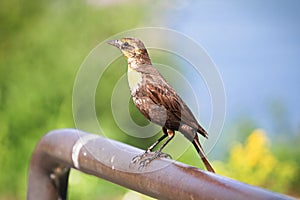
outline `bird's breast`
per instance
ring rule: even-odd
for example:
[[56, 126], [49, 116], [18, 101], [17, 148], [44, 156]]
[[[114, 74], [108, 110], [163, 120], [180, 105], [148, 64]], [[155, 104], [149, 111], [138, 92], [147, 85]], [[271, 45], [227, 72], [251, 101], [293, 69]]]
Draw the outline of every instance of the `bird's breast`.
[[127, 72], [129, 87], [132, 95], [136, 93], [136, 92], [140, 86], [142, 82], [142, 73], [135, 70], [130, 67], [128, 67], [128, 72]]

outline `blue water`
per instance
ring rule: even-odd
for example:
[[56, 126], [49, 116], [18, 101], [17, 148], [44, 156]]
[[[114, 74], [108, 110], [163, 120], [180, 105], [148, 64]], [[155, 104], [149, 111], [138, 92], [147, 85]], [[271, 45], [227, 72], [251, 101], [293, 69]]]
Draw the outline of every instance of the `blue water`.
[[291, 132], [299, 131], [300, 123], [300, 109], [299, 107], [300, 97], [300, 1], [232, 1], [183, 1], [170, 7], [166, 14], [165, 26], [179, 31], [191, 37], [204, 47], [217, 66], [222, 76], [226, 90], [227, 102], [227, 116], [225, 124], [227, 124], [241, 114], [246, 114], [251, 118], [255, 119], [258, 125], [270, 131], [276, 131], [277, 123], [282, 119]]

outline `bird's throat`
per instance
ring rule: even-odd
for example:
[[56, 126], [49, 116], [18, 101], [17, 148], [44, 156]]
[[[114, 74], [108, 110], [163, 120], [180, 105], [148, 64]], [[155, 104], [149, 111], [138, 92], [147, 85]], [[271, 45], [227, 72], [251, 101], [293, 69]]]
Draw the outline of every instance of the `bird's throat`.
[[142, 74], [139, 72], [135, 70], [134, 70], [129, 64], [127, 73], [128, 79], [128, 81], [130, 89], [132, 95], [136, 93], [136, 92], [140, 86], [142, 82]]

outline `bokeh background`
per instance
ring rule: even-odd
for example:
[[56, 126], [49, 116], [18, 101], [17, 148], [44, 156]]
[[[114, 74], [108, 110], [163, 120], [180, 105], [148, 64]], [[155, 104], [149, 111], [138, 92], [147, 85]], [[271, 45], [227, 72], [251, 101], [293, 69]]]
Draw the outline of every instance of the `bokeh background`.
[[[299, 79], [300, 75], [300, 50], [299, 1], [280, 1], [170, 1], [90, 0], [82, 1], [68, 0], [36, 1], [4, 0], [0, 2], [0, 170], [0, 199], [24, 199], [26, 195], [28, 168], [31, 153], [41, 137], [50, 130], [69, 127], [75, 127], [72, 112], [72, 91], [77, 71], [86, 56], [98, 43], [119, 32], [138, 27], [153, 26], [167, 27], [181, 32], [192, 38], [206, 50], [218, 68], [223, 80], [227, 98], [227, 109], [225, 125], [216, 147], [210, 152], [209, 157], [219, 174], [285, 194], [300, 197], [300, 110], [298, 106], [300, 99]], [[117, 185], [72, 170], [70, 180], [69, 199], [147, 199], [147, 197], [137, 194]], [[193, 148], [189, 148], [178, 160], [195, 166], [201, 165]], [[142, 141], [124, 136], [115, 139], [142, 148], [152, 143], [155, 138]], [[114, 83], [126, 70], [126, 63], [123, 59], [124, 69], [117, 71], [108, 69], [105, 81]], [[111, 110], [107, 108], [108, 98], [96, 103], [99, 116], [111, 116]], [[138, 123], [145, 124], [138, 112], [133, 107], [132, 112]], [[107, 88], [101, 88], [101, 94], [111, 94], [111, 84], [107, 84]], [[107, 119], [107, 127], [112, 127], [111, 133], [121, 131], [110, 124], [115, 123]]]

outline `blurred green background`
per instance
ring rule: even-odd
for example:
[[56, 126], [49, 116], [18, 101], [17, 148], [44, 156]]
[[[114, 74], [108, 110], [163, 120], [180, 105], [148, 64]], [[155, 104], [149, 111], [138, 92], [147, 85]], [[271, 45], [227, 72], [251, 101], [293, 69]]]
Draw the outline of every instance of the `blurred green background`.
[[[72, 112], [72, 91], [76, 74], [85, 57], [96, 45], [112, 35], [128, 29], [150, 25], [160, 25], [161, 12], [169, 5], [156, 5], [156, 3], [133, 1], [66, 1], [55, 0], [51, 1], [33, 1], [5, 0], [0, 2], [0, 144], [1, 170], [0, 181], [0, 199], [24, 199], [26, 195], [28, 167], [31, 154], [39, 139], [48, 131], [59, 128], [74, 127]], [[213, 152], [212, 163], [220, 174], [275, 191], [300, 197], [300, 148], [297, 148], [300, 140], [299, 131], [285, 134], [290, 136], [279, 140], [270, 139], [267, 132], [258, 128], [258, 123], [246, 114], [235, 118], [225, 128], [216, 151], [228, 152], [221, 155]], [[127, 199], [140, 198], [147, 199], [122, 187], [94, 177], [88, 176], [72, 170], [70, 180], [69, 199]], [[195, 159], [196, 154], [192, 147], [178, 160], [195, 166], [199, 166], [199, 160]], [[98, 108], [103, 116], [112, 114], [108, 109], [103, 109], [108, 101], [103, 99], [103, 104], [99, 103]], [[129, 144], [137, 146], [137, 141], [126, 137], [115, 138]], [[153, 142], [154, 138], [150, 138], [139, 148], [144, 148]], [[106, 81], [115, 82], [118, 74], [113, 75]], [[133, 114], [139, 119], [139, 113], [133, 110]], [[109, 92], [109, 83], [107, 88], [101, 90]], [[140, 124], [147, 123], [141, 119]]]

